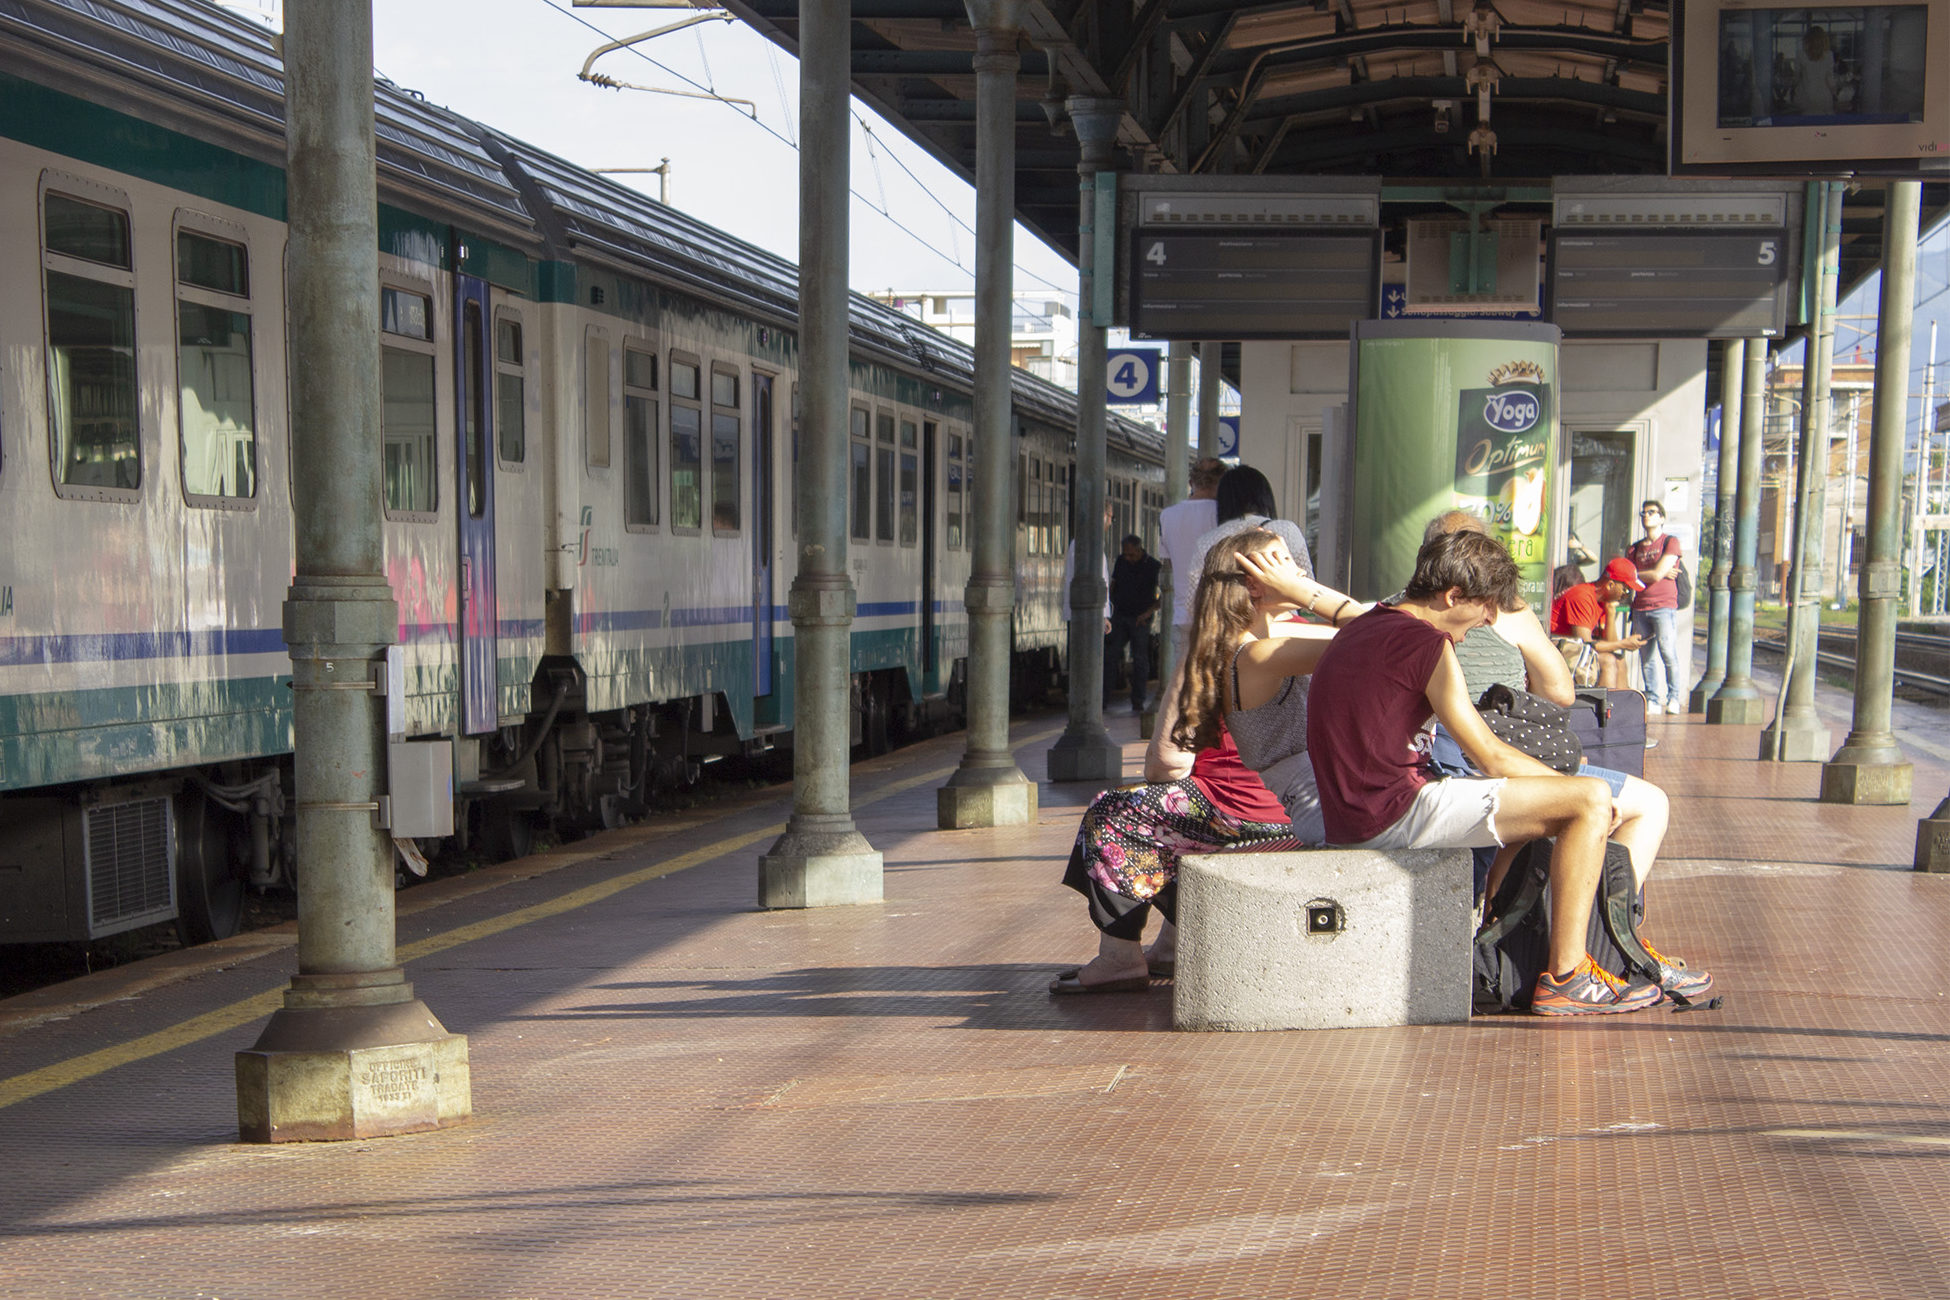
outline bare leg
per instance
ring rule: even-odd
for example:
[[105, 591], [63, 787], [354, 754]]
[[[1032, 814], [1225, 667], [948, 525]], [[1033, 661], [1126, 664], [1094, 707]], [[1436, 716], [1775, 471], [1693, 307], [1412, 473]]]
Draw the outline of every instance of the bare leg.
[[1615, 800], [1620, 822], [1610, 838], [1626, 847], [1631, 856], [1637, 886], [1643, 889], [1669, 825], [1670, 808], [1666, 794], [1660, 787], [1638, 778], [1627, 776], [1623, 790]]
[[1610, 789], [1594, 777], [1511, 777], [1503, 783], [1496, 819], [1498, 832], [1505, 843], [1518, 843], [1541, 836], [1556, 837], [1550, 870], [1551, 902], [1549, 949], [1551, 974], [1561, 977], [1571, 974], [1587, 957], [1584, 939], [1612, 819]]

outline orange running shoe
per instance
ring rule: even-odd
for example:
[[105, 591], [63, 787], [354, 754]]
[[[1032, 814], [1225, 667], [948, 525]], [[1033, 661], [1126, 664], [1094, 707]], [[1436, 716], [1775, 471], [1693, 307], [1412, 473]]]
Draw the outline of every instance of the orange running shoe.
[[1547, 970], [1538, 976], [1530, 1009], [1534, 1014], [1553, 1016], [1626, 1013], [1648, 1008], [1663, 1002], [1666, 996], [1660, 986], [1646, 981], [1627, 982], [1597, 966], [1587, 954], [1576, 969], [1561, 981]]
[[1690, 969], [1685, 961], [1665, 956], [1641, 938], [1641, 944], [1658, 965], [1658, 984], [1667, 994], [1687, 1003], [1702, 1003], [1711, 996], [1714, 988], [1713, 978], [1707, 971]]

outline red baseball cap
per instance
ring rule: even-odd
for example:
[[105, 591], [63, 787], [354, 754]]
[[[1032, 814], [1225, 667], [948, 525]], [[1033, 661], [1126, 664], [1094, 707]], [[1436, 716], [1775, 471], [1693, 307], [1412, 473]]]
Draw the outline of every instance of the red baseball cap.
[[1627, 557], [1614, 557], [1607, 563], [1603, 577], [1622, 583], [1634, 591], [1644, 590], [1644, 583], [1639, 580], [1637, 567]]

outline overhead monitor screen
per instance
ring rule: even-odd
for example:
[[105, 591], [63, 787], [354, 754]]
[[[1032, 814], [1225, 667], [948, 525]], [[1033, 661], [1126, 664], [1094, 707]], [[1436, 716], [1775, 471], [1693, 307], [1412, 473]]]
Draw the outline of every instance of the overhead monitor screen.
[[1785, 326], [1789, 262], [1785, 232], [1778, 229], [1732, 232], [1687, 231], [1609, 231], [1584, 229], [1554, 234], [1551, 245], [1550, 318], [1567, 337], [1656, 336], [1670, 338], [1779, 337]]
[[1346, 339], [1352, 322], [1374, 318], [1379, 304], [1379, 232], [1254, 234], [1173, 230], [1167, 234], [1139, 227], [1132, 240], [1131, 331], [1134, 337], [1157, 339]]
[[1826, 9], [1764, 9], [1722, 12], [1719, 16], [1718, 126], [1733, 127], [1916, 124], [1924, 121], [1924, 54], [1927, 47], [1928, 14], [1923, 4], [1894, 4]]

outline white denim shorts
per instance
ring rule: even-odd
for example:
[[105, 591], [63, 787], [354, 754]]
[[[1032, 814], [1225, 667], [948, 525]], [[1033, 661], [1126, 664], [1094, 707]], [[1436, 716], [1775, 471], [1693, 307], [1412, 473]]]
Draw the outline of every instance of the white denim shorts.
[[1347, 847], [1378, 849], [1400, 849], [1501, 847], [1503, 843], [1494, 823], [1505, 779], [1481, 777], [1450, 777], [1425, 783], [1404, 815], [1386, 830], [1365, 842]]

